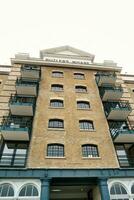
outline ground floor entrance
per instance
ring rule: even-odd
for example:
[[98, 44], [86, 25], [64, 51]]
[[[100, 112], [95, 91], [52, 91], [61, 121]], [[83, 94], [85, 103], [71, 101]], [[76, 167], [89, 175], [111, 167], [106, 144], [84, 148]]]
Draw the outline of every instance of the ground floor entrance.
[[52, 200], [56, 200], [60, 199], [64, 200], [68, 200], [72, 199], [76, 200], [98, 200], [100, 199], [100, 195], [99, 190], [97, 184], [97, 180], [95, 179], [84, 179], [86, 180], [78, 179], [70, 179], [64, 178], [66, 179], [53, 179], [51, 183], [50, 190], [50, 199]]

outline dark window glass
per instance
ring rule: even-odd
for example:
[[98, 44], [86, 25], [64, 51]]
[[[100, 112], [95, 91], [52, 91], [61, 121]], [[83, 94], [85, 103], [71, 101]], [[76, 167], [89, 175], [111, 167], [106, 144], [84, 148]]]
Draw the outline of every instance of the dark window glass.
[[87, 145], [82, 145], [82, 156], [85, 157], [98, 157], [99, 156], [98, 151], [98, 149], [96, 145], [92, 145], [86, 144]]
[[36, 187], [31, 184], [28, 184], [24, 186], [21, 190], [19, 194], [19, 196], [38, 196], [38, 191]]
[[52, 77], [63, 77], [63, 72], [57, 71], [53, 71], [52, 73]]
[[83, 73], [74, 73], [74, 78], [79, 79], [84, 79], [85, 77]]
[[79, 122], [80, 130], [94, 130], [93, 122], [88, 120], [80, 120]]
[[28, 144], [24, 143], [7, 142], [3, 144], [1, 148], [0, 161], [0, 166], [16, 166], [21, 167], [25, 166], [26, 159], [27, 153]]
[[11, 185], [9, 184], [1, 184], [0, 187], [0, 197], [8, 197], [11, 196], [9, 197], [14, 196], [14, 191]]
[[63, 107], [63, 100], [60, 100], [54, 99], [50, 101], [50, 106], [53, 107]]
[[50, 119], [49, 122], [48, 127], [51, 128], [64, 128], [64, 121], [59, 119]]
[[85, 93], [87, 92], [87, 90], [86, 86], [75, 86], [75, 90], [76, 92]]
[[113, 195], [121, 195], [119, 194], [123, 195], [121, 194], [127, 194], [127, 192], [123, 186], [119, 183], [115, 183], [115, 185], [114, 183], [110, 190], [110, 194]]
[[134, 184], [131, 189], [131, 193], [134, 194]]
[[84, 109], [89, 109], [90, 107], [90, 106], [89, 102], [85, 101], [77, 101], [77, 108]]
[[64, 157], [64, 145], [60, 144], [49, 144], [47, 147], [47, 156], [54, 157]]
[[54, 84], [52, 85], [51, 86], [51, 90], [54, 91], [63, 91], [63, 85], [58, 84]]

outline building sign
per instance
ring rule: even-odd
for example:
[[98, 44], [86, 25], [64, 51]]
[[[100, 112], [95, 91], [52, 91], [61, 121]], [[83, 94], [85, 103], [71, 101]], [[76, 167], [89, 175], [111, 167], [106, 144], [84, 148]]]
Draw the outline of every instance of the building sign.
[[80, 64], [87, 65], [91, 64], [91, 61], [89, 60], [83, 60], [69, 59], [63, 59], [59, 58], [61, 59], [55, 58], [44, 58], [45, 61], [48, 62], [62, 63], [65, 64]]

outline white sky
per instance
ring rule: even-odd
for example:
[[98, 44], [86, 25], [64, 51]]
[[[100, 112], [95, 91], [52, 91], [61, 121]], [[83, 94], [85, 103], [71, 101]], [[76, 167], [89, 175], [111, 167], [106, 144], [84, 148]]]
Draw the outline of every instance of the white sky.
[[123, 67], [123, 72], [126, 72], [134, 74], [134, 0], [0, 0], [0, 64], [10, 64], [10, 58], [14, 56], [15, 53], [22, 52], [28, 52], [32, 56], [39, 57], [39, 50], [54, 47], [65, 45], [69, 45], [96, 55], [95, 62], [103, 62], [103, 60], [113, 60], [118, 63], [118, 65]]

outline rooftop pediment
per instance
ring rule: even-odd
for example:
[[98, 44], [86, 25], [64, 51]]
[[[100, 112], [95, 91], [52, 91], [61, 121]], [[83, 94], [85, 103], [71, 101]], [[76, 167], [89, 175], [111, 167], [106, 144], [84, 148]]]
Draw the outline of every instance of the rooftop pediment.
[[53, 48], [42, 50], [40, 52], [40, 57], [43, 58], [46, 56], [53, 56], [60, 57], [58, 56], [65, 57], [81, 57], [86, 58], [93, 61], [94, 57], [95, 56], [89, 53], [75, 48], [70, 46], [62, 46], [60, 47]]

